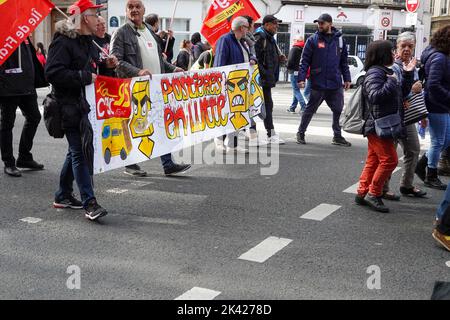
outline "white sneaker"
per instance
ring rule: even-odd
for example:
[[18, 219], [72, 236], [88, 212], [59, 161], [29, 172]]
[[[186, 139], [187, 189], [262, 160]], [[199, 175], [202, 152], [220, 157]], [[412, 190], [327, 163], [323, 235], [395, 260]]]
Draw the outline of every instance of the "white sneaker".
[[246, 140], [249, 140], [249, 135], [247, 131], [240, 130], [238, 134], [238, 137]]
[[215, 138], [214, 141], [216, 149], [221, 152], [226, 152], [226, 148], [224, 144], [224, 141], [221, 139]]
[[239, 146], [235, 147], [227, 147], [226, 149], [226, 153], [235, 153], [248, 154], [249, 152], [249, 150], [245, 148], [243, 148]]
[[274, 135], [269, 138], [268, 137], [268, 142], [271, 144], [285, 145], [285, 141], [280, 138], [278, 134], [276, 134]]
[[251, 147], [257, 147], [262, 146], [270, 144], [269, 143], [266, 139], [258, 137], [253, 138], [249, 139], [248, 146]]

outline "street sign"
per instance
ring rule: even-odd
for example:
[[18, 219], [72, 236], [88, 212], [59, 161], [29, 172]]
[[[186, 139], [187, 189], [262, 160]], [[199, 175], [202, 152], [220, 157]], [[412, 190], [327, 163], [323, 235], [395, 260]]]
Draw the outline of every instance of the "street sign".
[[415, 13], [417, 10], [420, 4], [420, 1], [418, 0], [406, 0], [406, 8], [408, 12]]
[[380, 11], [379, 20], [379, 29], [382, 30], [392, 30], [392, 26], [393, 12], [388, 10], [382, 10]]
[[406, 15], [406, 23], [404, 23], [408, 26], [415, 26], [417, 23], [418, 14], [417, 13], [413, 13], [409, 12]]

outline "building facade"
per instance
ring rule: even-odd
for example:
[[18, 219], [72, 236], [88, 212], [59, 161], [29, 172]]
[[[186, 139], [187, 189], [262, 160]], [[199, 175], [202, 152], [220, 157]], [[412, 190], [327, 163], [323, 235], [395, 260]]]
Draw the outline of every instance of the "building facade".
[[450, 25], [450, 0], [431, 0], [430, 3], [430, 11], [432, 15], [431, 26], [431, 31], [432, 33], [443, 26]]

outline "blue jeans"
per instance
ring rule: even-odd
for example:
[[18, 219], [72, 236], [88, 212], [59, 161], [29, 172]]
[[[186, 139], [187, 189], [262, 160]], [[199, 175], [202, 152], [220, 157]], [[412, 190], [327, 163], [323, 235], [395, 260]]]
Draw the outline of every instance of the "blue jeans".
[[428, 161], [428, 167], [431, 168], [436, 169], [440, 156], [441, 152], [445, 149], [450, 146], [450, 114], [446, 113], [428, 113], [429, 125], [429, 129], [431, 141], [431, 146], [427, 153]]
[[299, 102], [301, 107], [302, 112], [304, 110], [306, 106], [306, 102], [302, 94], [298, 85], [298, 76], [294, 75], [292, 72], [291, 77], [291, 83], [293, 90], [293, 101], [290, 108], [294, 112], [296, 107]]
[[436, 213], [436, 217], [441, 220], [443, 216], [450, 203], [450, 189], [449, 184], [446, 189], [444, 196], [444, 198], [438, 208]]
[[61, 201], [73, 193], [73, 181], [75, 180], [79, 189], [84, 209], [86, 208], [89, 201], [94, 198], [94, 194], [92, 182], [86, 162], [85, 162], [82, 150], [81, 133], [77, 130], [67, 130], [65, 133], [69, 144], [68, 151], [66, 158], [61, 171], [59, 189], [55, 194], [55, 201]]
[[167, 154], [160, 157], [160, 158], [164, 169], [168, 169], [174, 165], [174, 163], [172, 159], [172, 155], [171, 154]]

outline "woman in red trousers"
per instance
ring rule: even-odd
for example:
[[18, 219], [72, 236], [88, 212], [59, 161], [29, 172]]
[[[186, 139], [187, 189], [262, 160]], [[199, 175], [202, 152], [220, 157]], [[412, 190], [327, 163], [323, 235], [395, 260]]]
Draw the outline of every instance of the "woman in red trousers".
[[397, 166], [398, 160], [393, 138], [382, 138], [378, 137], [375, 131], [375, 120], [398, 112], [403, 120], [403, 101], [409, 93], [413, 83], [414, 69], [417, 61], [413, 58], [410, 63], [403, 65], [403, 78], [401, 84], [391, 68], [394, 62], [395, 54], [393, 46], [390, 41], [375, 41], [370, 44], [366, 53], [365, 67], [366, 73], [364, 84], [364, 92], [366, 100], [371, 109], [371, 111], [364, 126], [364, 135], [368, 140], [368, 153], [366, 163], [361, 175], [359, 183], [358, 193], [355, 199], [357, 204], [367, 206], [372, 209], [379, 212], [389, 212], [389, 208], [385, 206], [382, 200], [383, 186], [394, 170]]

